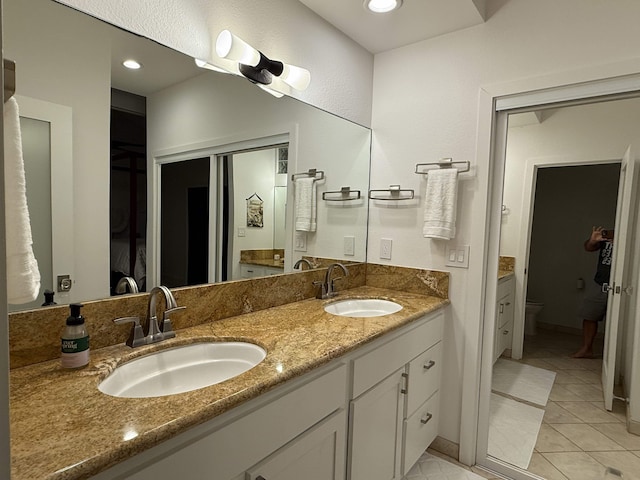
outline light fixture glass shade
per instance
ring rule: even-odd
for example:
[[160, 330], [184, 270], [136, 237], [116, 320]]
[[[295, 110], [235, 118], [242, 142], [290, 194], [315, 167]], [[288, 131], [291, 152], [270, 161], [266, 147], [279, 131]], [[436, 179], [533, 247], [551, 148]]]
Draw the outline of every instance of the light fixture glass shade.
[[241, 75], [238, 67], [238, 63], [230, 60], [222, 59], [218, 59], [218, 63], [221, 65], [214, 65], [206, 61], [199, 59], [195, 59], [195, 62], [198, 67], [214, 71], [223, 73], [228, 74]]
[[397, 9], [402, 5], [402, 0], [365, 0], [364, 4], [367, 9], [372, 12], [377, 13], [387, 13]]
[[216, 42], [216, 52], [220, 57], [235, 61], [250, 66], [257, 66], [260, 60], [260, 53], [254, 48], [240, 38], [234, 35], [228, 30], [223, 30], [219, 35]]
[[305, 90], [309, 86], [310, 82], [310, 72], [303, 68], [292, 65], [284, 64], [283, 72], [279, 77], [282, 81], [294, 88], [298, 90]]

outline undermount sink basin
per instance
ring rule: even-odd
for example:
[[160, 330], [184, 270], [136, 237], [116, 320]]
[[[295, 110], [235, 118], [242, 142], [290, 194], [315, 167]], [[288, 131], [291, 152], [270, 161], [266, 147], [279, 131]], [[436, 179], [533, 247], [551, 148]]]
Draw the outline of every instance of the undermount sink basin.
[[202, 342], [164, 350], [143, 356], [117, 367], [98, 387], [101, 392], [115, 397], [136, 398], [157, 397], [187, 392], [225, 381], [249, 370], [263, 361], [266, 355], [265, 350], [254, 344], [243, 342]]
[[333, 315], [353, 317], [374, 317], [388, 315], [400, 311], [402, 306], [392, 301], [381, 299], [346, 299], [328, 304], [324, 308], [325, 311]]

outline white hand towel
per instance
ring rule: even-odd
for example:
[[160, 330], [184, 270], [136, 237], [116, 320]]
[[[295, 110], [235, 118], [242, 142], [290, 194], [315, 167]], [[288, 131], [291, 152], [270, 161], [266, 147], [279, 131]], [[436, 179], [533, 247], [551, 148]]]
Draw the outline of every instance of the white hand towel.
[[7, 263], [7, 297], [8, 303], [15, 304], [21, 304], [33, 301], [37, 298], [40, 288], [40, 275], [37, 262], [33, 253], [31, 228], [26, 196], [26, 187], [18, 105], [16, 100], [12, 97], [4, 104], [4, 162], [5, 184], [6, 257]]
[[457, 204], [457, 178], [458, 170], [454, 168], [430, 170], [428, 174], [425, 201], [424, 220], [423, 233], [424, 237], [449, 240], [455, 237], [456, 206]]
[[296, 231], [300, 231], [315, 232], [317, 224], [316, 219], [316, 183], [314, 177], [304, 177], [294, 180], [295, 200], [295, 227]]

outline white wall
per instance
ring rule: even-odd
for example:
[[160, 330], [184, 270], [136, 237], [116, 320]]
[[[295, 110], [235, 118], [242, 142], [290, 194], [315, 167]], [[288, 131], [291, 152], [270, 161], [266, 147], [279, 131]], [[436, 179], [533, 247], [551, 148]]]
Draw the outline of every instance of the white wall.
[[34, 0], [27, 2], [19, 0], [4, 0], [4, 55], [17, 63], [17, 94], [71, 107], [73, 111], [73, 177], [82, 181], [74, 181], [74, 196], [75, 230], [67, 233], [75, 241], [75, 264], [83, 266], [77, 270], [71, 296], [72, 302], [109, 296], [109, 183], [104, 180], [109, 177], [109, 159], [110, 51], [102, 23], [85, 15], [71, 24], [62, 13], [67, 9], [50, 1]]
[[[372, 188], [397, 183], [422, 191], [425, 181], [413, 174], [415, 162], [435, 161], [444, 156], [476, 163], [479, 94], [481, 87], [544, 75], [563, 74], [568, 70], [598, 66], [589, 73], [596, 77], [607, 76], [606, 64], [638, 57], [635, 33], [640, 12], [640, 3], [630, 0], [611, 3], [578, 0], [552, 1], [512, 0], [488, 4], [489, 19], [485, 24], [375, 56], [372, 124], [374, 135], [372, 158]], [[464, 354], [478, 341], [475, 336], [482, 318], [481, 310], [467, 311], [466, 306], [471, 290], [481, 288], [480, 284], [469, 284], [468, 279], [481, 277], [482, 262], [473, 262], [484, 253], [473, 246], [483, 241], [485, 233], [482, 219], [473, 219], [469, 213], [488, 196], [488, 179], [472, 174], [459, 184], [458, 235], [452, 244], [471, 244], [471, 270], [453, 270], [451, 274], [450, 295], [452, 307], [445, 331], [443, 386], [442, 393], [447, 400], [440, 426], [440, 434], [450, 440], [459, 442]], [[396, 211], [393, 216], [372, 210], [369, 232], [369, 261], [376, 261], [381, 237], [394, 239], [392, 264], [445, 270], [445, 242], [421, 238], [421, 204], [417, 209]], [[473, 172], [487, 172], [485, 164]]]
[[367, 126], [370, 124], [373, 56], [361, 47], [319, 17], [297, 0], [272, 0], [268, 1], [242, 0], [158, 0], [132, 1], [105, 0], [98, 2], [87, 0], [61, 0], [61, 2], [196, 58], [213, 59], [215, 54], [213, 46], [220, 31], [228, 29], [270, 57], [306, 68], [311, 72], [312, 83], [306, 91], [294, 93], [297, 98]]

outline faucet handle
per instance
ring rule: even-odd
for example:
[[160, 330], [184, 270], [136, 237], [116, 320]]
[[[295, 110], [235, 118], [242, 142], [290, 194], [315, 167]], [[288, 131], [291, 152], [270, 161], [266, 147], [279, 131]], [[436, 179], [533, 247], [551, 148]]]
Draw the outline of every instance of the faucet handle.
[[185, 305], [180, 307], [176, 307], [165, 310], [163, 314], [163, 320], [160, 328], [163, 334], [163, 338], [167, 339], [175, 337], [176, 334], [173, 330], [170, 318], [170, 315], [176, 312], [186, 310]]
[[146, 341], [139, 317], [135, 316], [130, 317], [123, 317], [114, 319], [113, 322], [117, 325], [128, 323], [133, 323], [133, 326], [131, 330], [130, 335], [126, 342], [127, 345], [133, 348], [138, 346], [145, 345]]
[[328, 298], [327, 295], [327, 284], [321, 281], [315, 281], [313, 282], [312, 282], [314, 286], [319, 287], [316, 296], [317, 299], [324, 299]]

